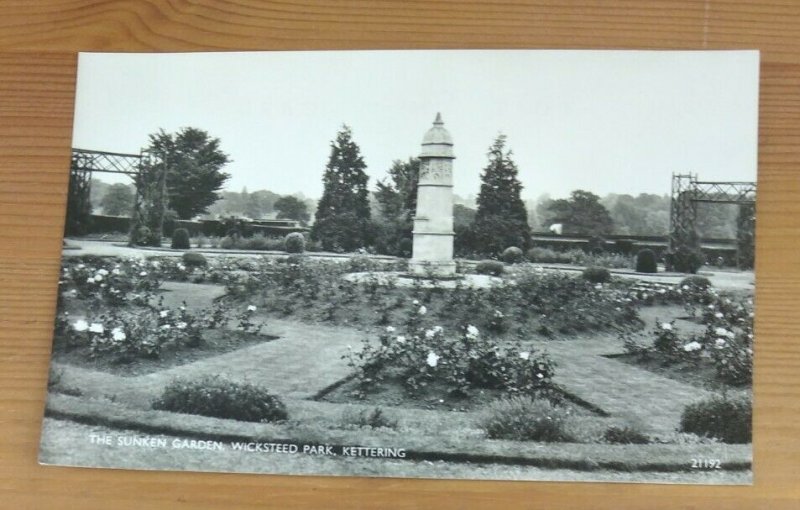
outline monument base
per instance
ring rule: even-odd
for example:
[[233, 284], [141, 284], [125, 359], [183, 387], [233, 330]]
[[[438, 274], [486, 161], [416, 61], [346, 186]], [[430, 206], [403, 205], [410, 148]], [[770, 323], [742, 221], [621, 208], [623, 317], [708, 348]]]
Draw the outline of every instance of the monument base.
[[452, 278], [456, 276], [456, 263], [451, 260], [436, 261], [422, 260], [417, 260], [413, 259], [409, 261], [409, 274], [413, 276], [422, 277], [447, 278]]

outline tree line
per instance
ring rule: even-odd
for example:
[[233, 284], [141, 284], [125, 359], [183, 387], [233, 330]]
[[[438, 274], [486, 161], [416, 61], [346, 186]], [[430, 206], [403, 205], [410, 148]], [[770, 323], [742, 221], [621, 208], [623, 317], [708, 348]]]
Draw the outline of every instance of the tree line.
[[[413, 221], [420, 162], [416, 157], [395, 161], [371, 191], [365, 163], [349, 126], [343, 126], [330, 145], [330, 154], [322, 176], [324, 193], [318, 202], [299, 194], [282, 196], [267, 190], [233, 192], [221, 190], [230, 176], [223, 170], [232, 160], [222, 151], [220, 140], [197, 128], [184, 128], [173, 134], [162, 130], [150, 135], [147, 148], [167, 169], [166, 179], [168, 215], [181, 219], [190, 219], [199, 215], [216, 217], [237, 216], [257, 219], [273, 215], [307, 224], [314, 217], [310, 235], [327, 250], [342, 251], [370, 248], [377, 252], [407, 256], [411, 254]], [[526, 250], [531, 244], [531, 232], [559, 225], [561, 233], [597, 236], [612, 234], [633, 235], [667, 235], [669, 226], [669, 196], [649, 194], [632, 195], [612, 194], [602, 197], [585, 190], [575, 190], [566, 198], [554, 199], [544, 194], [534, 202], [523, 202], [519, 170], [502, 133], [488, 146], [486, 164], [481, 172], [481, 186], [476, 199], [456, 202], [453, 210], [456, 250], [463, 254], [494, 255], [512, 245]], [[736, 238], [737, 206], [711, 206], [699, 204], [698, 231], [702, 237]], [[133, 187], [122, 184], [107, 185], [99, 182], [93, 186], [102, 190], [102, 198], [92, 200], [108, 214], [122, 214], [133, 207]]]
[[[533, 204], [527, 204], [521, 199], [523, 186], [519, 179], [519, 171], [505, 137], [501, 133], [487, 150], [487, 163], [481, 173], [481, 187], [473, 208], [463, 203], [456, 203], [453, 210], [456, 251], [462, 254], [496, 255], [512, 245], [524, 249], [531, 247], [531, 230], [545, 230], [557, 224], [561, 233], [603, 237], [610, 234], [633, 235], [668, 235], [670, 198], [666, 195], [644, 194], [637, 195], [611, 194], [603, 198], [586, 190], [574, 190], [568, 198], [552, 199], [545, 194]], [[394, 161], [384, 178], [377, 182], [375, 192], [369, 193], [366, 166], [349, 127], [344, 126], [331, 143], [331, 153], [323, 176], [324, 192], [317, 209], [311, 235], [327, 250], [351, 251], [363, 247], [373, 247], [377, 252], [405, 256], [411, 255], [413, 221], [416, 205], [416, 188], [419, 176], [420, 160], [413, 157]], [[705, 237], [736, 238], [737, 207], [707, 207], [700, 203], [698, 214], [698, 232]]]

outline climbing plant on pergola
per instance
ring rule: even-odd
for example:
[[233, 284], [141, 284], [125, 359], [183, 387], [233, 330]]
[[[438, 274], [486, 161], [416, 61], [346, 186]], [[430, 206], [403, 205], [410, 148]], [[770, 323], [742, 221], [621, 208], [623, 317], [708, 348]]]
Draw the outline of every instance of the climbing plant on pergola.
[[699, 239], [696, 231], [697, 203], [734, 204], [739, 206], [739, 218], [737, 222], [737, 266], [742, 267], [752, 267], [754, 250], [756, 182], [734, 181], [715, 182], [709, 181], [699, 181], [696, 174], [673, 174], [671, 194], [669, 247], [671, 252], [676, 252], [682, 248], [698, 248]]
[[90, 219], [91, 209], [90, 197], [92, 176], [94, 172], [126, 175], [132, 179], [136, 188], [129, 235], [129, 244], [152, 245], [160, 245], [167, 200], [166, 175], [165, 165], [149, 151], [143, 151], [138, 154], [126, 154], [73, 148], [72, 152], [65, 235], [81, 235], [86, 233]]

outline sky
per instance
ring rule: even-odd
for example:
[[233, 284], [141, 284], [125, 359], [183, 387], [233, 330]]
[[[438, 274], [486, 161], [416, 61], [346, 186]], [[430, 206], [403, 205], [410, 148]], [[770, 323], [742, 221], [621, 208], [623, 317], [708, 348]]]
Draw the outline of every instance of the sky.
[[[350, 127], [367, 165], [372, 190], [394, 161], [419, 155], [421, 140], [439, 111], [454, 141], [454, 192], [464, 197], [477, 194], [488, 148], [499, 133], [505, 134], [523, 186], [523, 199], [533, 199], [547, 193], [554, 198], [566, 197], [573, 189], [585, 189], [602, 196], [611, 193], [669, 193], [671, 173], [697, 173], [701, 180], [757, 180], [758, 51], [671, 52], [658, 51], [413, 50], [409, 51], [363, 51], [136, 54], [81, 53], [79, 60], [73, 147], [136, 154], [159, 128], [172, 133], [183, 127], [197, 127], [220, 139], [222, 148], [233, 160], [224, 170], [232, 175], [224, 188], [231, 191], [267, 189], [280, 194], [300, 193], [316, 199], [322, 194], [322, 175], [330, 153], [330, 144], [344, 123]], [[98, 177], [108, 182], [125, 182], [103, 173]]]

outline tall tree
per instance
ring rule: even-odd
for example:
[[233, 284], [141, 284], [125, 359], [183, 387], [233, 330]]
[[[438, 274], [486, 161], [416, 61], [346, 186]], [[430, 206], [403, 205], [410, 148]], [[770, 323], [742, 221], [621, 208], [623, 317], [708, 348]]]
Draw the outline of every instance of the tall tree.
[[175, 211], [180, 219], [189, 219], [204, 212], [220, 198], [218, 192], [230, 176], [221, 170], [230, 161], [229, 156], [220, 149], [220, 139], [212, 137], [205, 131], [187, 126], [176, 133], [166, 133], [163, 129], [149, 136], [149, 150], [166, 166], [167, 172], [166, 182], [169, 208]]
[[377, 183], [376, 197], [381, 207], [381, 214], [385, 217], [396, 217], [402, 215], [412, 217], [416, 209], [417, 187], [419, 179], [420, 160], [416, 158], [409, 158], [407, 162], [395, 160], [388, 172], [388, 177]]
[[121, 183], [117, 183], [109, 186], [100, 203], [104, 214], [114, 216], [131, 216], [134, 204], [134, 193], [128, 185]]
[[324, 190], [315, 214], [315, 221], [311, 234], [313, 239], [318, 240], [326, 250], [350, 251], [369, 245], [370, 217], [369, 193], [367, 189], [368, 177], [365, 172], [366, 167], [357, 144], [353, 141], [351, 129], [345, 125], [337, 134], [336, 138], [331, 144], [331, 152], [323, 177]]
[[420, 160], [416, 158], [409, 158], [406, 162], [395, 160], [389, 170], [386, 178], [376, 184], [377, 188], [374, 196], [378, 206], [378, 215], [376, 223], [376, 248], [382, 253], [401, 256], [407, 256], [411, 254], [412, 243], [413, 218], [416, 210], [417, 188], [419, 178]]
[[304, 225], [309, 221], [310, 217], [306, 203], [294, 196], [286, 195], [278, 199], [274, 204], [274, 209], [278, 211], [277, 218], [280, 219], [291, 219], [299, 221]]
[[606, 235], [612, 232], [613, 222], [608, 211], [600, 202], [600, 197], [590, 192], [582, 190], [575, 190], [571, 194], [569, 199], [560, 199], [552, 201], [548, 206], [548, 211], [552, 214], [551, 223], [562, 223], [564, 233], [598, 236]]
[[530, 232], [525, 205], [521, 197], [522, 185], [518, 178], [518, 169], [511, 157], [512, 152], [505, 149], [506, 137], [500, 134], [489, 149], [487, 156], [489, 161], [481, 176], [482, 183], [477, 200], [477, 210], [471, 231], [473, 250], [487, 254], [497, 254], [512, 245], [525, 250], [530, 243]]

